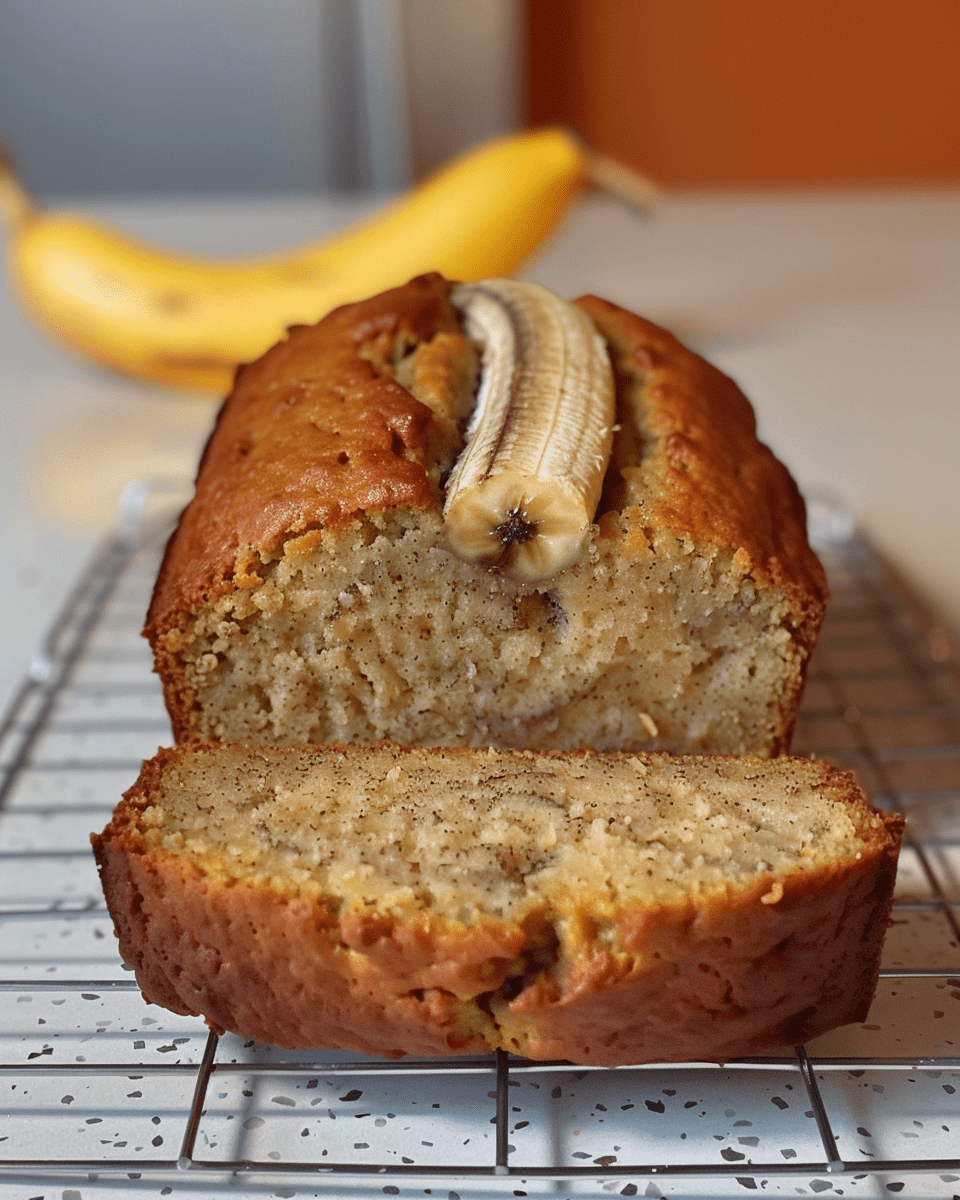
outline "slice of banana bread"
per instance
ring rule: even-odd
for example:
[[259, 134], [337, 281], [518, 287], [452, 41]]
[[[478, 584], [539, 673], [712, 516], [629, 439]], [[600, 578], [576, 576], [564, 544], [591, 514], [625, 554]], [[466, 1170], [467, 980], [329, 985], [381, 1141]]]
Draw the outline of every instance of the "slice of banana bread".
[[812, 760], [379, 747], [241, 748], [222, 745], [160, 751], [93, 844], [123, 957], [134, 967], [146, 998], [180, 1013], [202, 1014], [212, 1027], [284, 1046], [339, 1048], [385, 1055], [468, 1053], [501, 1047], [528, 1057], [607, 1065], [666, 1060], [721, 1061], [802, 1040], [865, 1016], [874, 992], [903, 822], [871, 810], [852, 776]]
[[459, 453], [477, 381], [478, 359], [443, 278], [428, 276], [299, 329], [240, 374], [203, 456], [195, 493], [167, 549], [146, 625], [177, 740], [292, 744], [337, 742], [418, 744], [777, 754], [787, 750], [807, 665], [827, 600], [823, 570], [807, 544], [804, 503], [786, 470], [756, 438], [753, 410], [735, 384], [663, 330], [595, 297], [579, 301], [606, 342], [616, 376], [616, 428], [600, 502], [580, 560], [541, 584], [518, 582], [455, 555], [443, 527], [444, 482]]

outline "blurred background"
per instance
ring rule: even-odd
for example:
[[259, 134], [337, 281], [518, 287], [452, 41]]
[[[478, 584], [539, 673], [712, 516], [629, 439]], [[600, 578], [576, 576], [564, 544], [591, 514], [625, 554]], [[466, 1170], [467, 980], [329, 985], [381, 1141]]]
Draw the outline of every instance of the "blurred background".
[[485, 135], [517, 127], [521, 120], [523, 9], [518, 0], [90, 0], [78, 5], [71, 0], [0, 0], [0, 126], [26, 182], [42, 196], [222, 193], [287, 193], [330, 188], [395, 190]]
[[[761, 433], [811, 497], [828, 490], [955, 629], [960, 629], [960, 402], [960, 70], [960, 0], [309, 0], [0, 0], [0, 135], [27, 186], [52, 207], [71, 206], [147, 240], [229, 256], [311, 241], [354, 218], [483, 138], [532, 125], [563, 122], [594, 147], [654, 178], [665, 198], [653, 215], [639, 216], [606, 197], [585, 196], [524, 272], [567, 296], [594, 290], [673, 329], [740, 383], [757, 410]], [[94, 370], [41, 335], [5, 291], [0, 293], [0, 406], [4, 427], [0, 482], [5, 570], [0, 682], [14, 678], [97, 539], [115, 520], [119, 495], [132, 479], [176, 472], [188, 479], [215, 410]]]
[[576, 128], [594, 145], [672, 187], [957, 181], [960, 177], [960, 5], [954, 0], [809, 0], [801, 4], [751, 0], [127, 0], [0, 0], [0, 130], [31, 187], [44, 196], [234, 193], [401, 187], [484, 136], [524, 125], [560, 122]]

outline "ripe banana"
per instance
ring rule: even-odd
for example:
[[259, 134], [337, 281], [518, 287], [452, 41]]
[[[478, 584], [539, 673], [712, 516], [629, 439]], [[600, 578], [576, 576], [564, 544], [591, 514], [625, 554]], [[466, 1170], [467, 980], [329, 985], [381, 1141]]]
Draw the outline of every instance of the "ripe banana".
[[[8, 256], [12, 286], [29, 313], [58, 338], [88, 359], [134, 377], [196, 391], [223, 392], [229, 388], [235, 366], [259, 356], [293, 324], [315, 322], [332, 308], [394, 286], [430, 269], [462, 281], [509, 274], [558, 224], [575, 194], [590, 180], [592, 164], [604, 165], [566, 132], [550, 128], [481, 144], [370, 219], [331, 238], [260, 259], [221, 261], [180, 256], [138, 242], [78, 216], [41, 210], [19, 184], [5, 161], [0, 161], [0, 203], [12, 228]], [[640, 178], [639, 203], [650, 199]]]
[[464, 559], [483, 564], [523, 583], [542, 583], [577, 560], [595, 512], [610, 451], [615, 413], [614, 383], [606, 346], [585, 312], [538, 285], [507, 280], [488, 280], [456, 287], [451, 297], [464, 316], [465, 330], [481, 349], [481, 376], [476, 406], [466, 433], [465, 447], [448, 478], [443, 518], [450, 546]]

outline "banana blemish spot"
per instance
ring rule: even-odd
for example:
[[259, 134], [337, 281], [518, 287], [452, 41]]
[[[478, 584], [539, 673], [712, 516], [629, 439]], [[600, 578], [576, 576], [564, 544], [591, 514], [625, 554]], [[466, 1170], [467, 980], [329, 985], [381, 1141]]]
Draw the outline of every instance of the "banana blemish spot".
[[506, 549], [516, 544], [521, 545], [537, 535], [537, 526], [525, 517], [522, 511], [518, 508], [511, 511], [506, 520], [496, 527], [494, 532]]

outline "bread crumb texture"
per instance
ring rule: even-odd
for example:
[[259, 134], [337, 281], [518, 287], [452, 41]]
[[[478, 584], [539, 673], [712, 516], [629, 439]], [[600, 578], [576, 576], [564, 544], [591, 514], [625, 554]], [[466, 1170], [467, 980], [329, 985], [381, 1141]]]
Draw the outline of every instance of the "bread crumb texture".
[[386, 1054], [473, 1052], [499, 1046], [533, 1057], [604, 1063], [726, 1056], [799, 1038], [849, 1019], [870, 1001], [889, 902], [900, 826], [869, 809], [851, 777], [809, 760], [778, 760], [351, 747], [251, 751], [226, 746], [160, 752], [94, 844], [124, 955], [136, 968], [146, 996], [179, 1011], [203, 1013], [212, 1025], [280, 1044], [337, 1046]]
[[860, 831], [848, 807], [811, 788], [800, 765], [752, 782], [749, 769], [719, 758], [708, 765], [661, 759], [653, 773], [641, 757], [571, 758], [483, 753], [468, 757], [441, 751], [426, 755], [395, 750], [384, 772], [385, 754], [264, 757], [205, 754], [172, 769], [159, 802], [143, 810], [148, 845], [202, 863], [208, 876], [336, 899], [339, 914], [373, 905], [399, 918], [422, 910], [451, 921], [470, 922], [480, 914], [517, 921], [542, 902], [608, 914], [626, 898], [647, 904], [673, 901], [795, 869], [807, 872], [860, 849]]
[[204, 610], [179, 640], [182, 667], [198, 703], [193, 728], [200, 740], [287, 744], [343, 742], [560, 748], [707, 750], [740, 753], [776, 743], [801, 667], [801, 652], [791, 637], [789, 606], [781, 596], [760, 595], [727, 553], [697, 553], [691, 544], [666, 535], [627, 558], [614, 540], [594, 538], [585, 566], [568, 571], [547, 590], [525, 590], [459, 561], [445, 547], [436, 514], [406, 528], [394, 517], [374, 517], [336, 536], [326, 534], [308, 559], [292, 554], [268, 565], [259, 586], [231, 593]]

